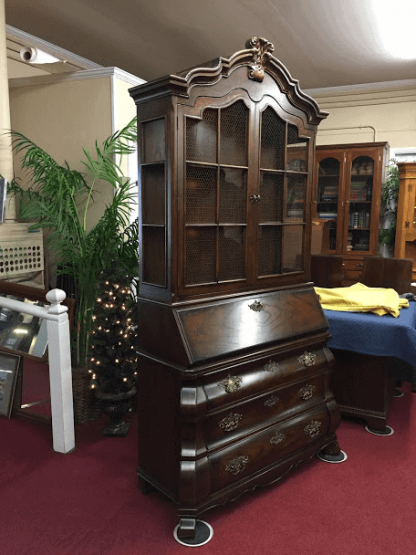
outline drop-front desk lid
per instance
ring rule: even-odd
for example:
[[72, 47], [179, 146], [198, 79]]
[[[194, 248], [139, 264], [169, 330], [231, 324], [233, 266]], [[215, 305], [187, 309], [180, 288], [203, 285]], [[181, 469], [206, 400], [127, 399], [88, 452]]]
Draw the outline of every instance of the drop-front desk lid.
[[139, 299], [139, 347], [150, 354], [174, 363], [186, 366], [222, 356], [229, 356], [236, 352], [282, 342], [300, 336], [324, 331], [328, 329], [328, 324], [312, 285], [304, 285], [299, 287], [252, 295], [176, 307]]

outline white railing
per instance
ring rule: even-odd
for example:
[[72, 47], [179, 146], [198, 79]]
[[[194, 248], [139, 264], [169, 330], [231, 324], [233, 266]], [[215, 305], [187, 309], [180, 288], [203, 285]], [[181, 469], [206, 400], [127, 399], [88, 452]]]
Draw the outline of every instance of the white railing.
[[16, 300], [0, 297], [0, 306], [45, 319], [47, 323], [49, 369], [51, 401], [53, 449], [58, 452], [66, 454], [75, 449], [75, 441], [71, 363], [69, 325], [67, 307], [60, 304], [66, 297], [65, 292], [59, 289], [53, 289], [46, 294], [46, 298], [50, 305], [43, 307], [36, 306]]

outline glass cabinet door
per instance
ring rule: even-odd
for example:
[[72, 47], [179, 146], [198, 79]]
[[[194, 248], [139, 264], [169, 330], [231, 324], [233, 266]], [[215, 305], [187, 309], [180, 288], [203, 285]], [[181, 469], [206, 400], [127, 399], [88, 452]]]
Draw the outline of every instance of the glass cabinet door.
[[247, 212], [246, 207], [248, 160], [248, 132], [249, 110], [243, 101], [239, 100], [226, 107], [209, 107], [204, 110], [202, 118], [186, 116], [185, 179], [185, 224], [186, 228], [185, 247], [185, 285], [190, 286], [215, 284], [222, 282], [242, 281], [246, 279], [246, 244]]
[[317, 216], [322, 223], [323, 232], [322, 235], [322, 252], [335, 251], [337, 248], [337, 235], [340, 228], [340, 224], [338, 216], [338, 202], [340, 198], [341, 164], [340, 160], [333, 157], [328, 157], [321, 160], [318, 165], [317, 205]]
[[370, 247], [370, 229], [373, 195], [374, 158], [367, 156], [359, 156], [352, 159], [350, 167], [349, 198], [348, 199], [349, 208], [348, 210], [346, 252], [356, 251], [358, 252], [369, 251]]

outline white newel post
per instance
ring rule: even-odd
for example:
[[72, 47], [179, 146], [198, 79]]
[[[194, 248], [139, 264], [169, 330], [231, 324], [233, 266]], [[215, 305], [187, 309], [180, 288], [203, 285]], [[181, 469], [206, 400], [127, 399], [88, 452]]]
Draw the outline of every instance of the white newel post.
[[47, 312], [53, 317], [47, 320], [49, 368], [51, 399], [53, 447], [56, 452], [67, 453], [75, 448], [74, 416], [73, 407], [72, 376], [70, 349], [70, 337], [69, 333], [68, 308], [60, 304], [66, 297], [65, 292], [59, 289], [53, 289], [46, 294], [46, 298], [51, 304]]

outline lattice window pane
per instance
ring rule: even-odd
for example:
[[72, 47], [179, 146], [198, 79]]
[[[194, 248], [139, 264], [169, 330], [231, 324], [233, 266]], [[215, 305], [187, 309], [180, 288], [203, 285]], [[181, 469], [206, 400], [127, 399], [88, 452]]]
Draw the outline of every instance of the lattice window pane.
[[217, 143], [218, 121], [218, 115], [217, 110], [211, 109], [206, 109], [203, 113], [202, 120], [186, 117], [186, 159], [190, 161], [195, 161], [217, 163]]
[[224, 281], [228, 280], [241, 279], [245, 279], [245, 228], [236, 226], [229, 226], [225, 227], [220, 227], [219, 234], [219, 281]]
[[186, 223], [216, 223], [216, 179], [217, 173], [216, 168], [207, 168], [188, 165], [186, 169]]
[[143, 269], [143, 281], [147, 283], [164, 286], [166, 281], [165, 254], [165, 228], [161, 227], [151, 227], [143, 226], [143, 248], [141, 254]]
[[298, 129], [294, 125], [288, 124], [287, 157], [287, 170], [306, 172], [308, 170], [307, 165], [308, 140], [303, 138], [298, 138]]
[[282, 221], [283, 198], [284, 186], [283, 175], [279, 174], [273, 174], [265, 172], [261, 172], [260, 193], [260, 197], [261, 199], [259, 204], [260, 216], [260, 222], [273, 222]]
[[142, 213], [143, 223], [152, 224], [165, 224], [165, 176], [164, 163], [152, 166], [142, 166]]
[[303, 220], [305, 216], [306, 181], [306, 177], [295, 175], [288, 175], [287, 180], [287, 208], [286, 217], [289, 219]]
[[246, 223], [246, 205], [247, 183], [247, 171], [238, 169], [228, 168], [221, 168], [220, 173], [219, 208], [219, 223]]
[[283, 169], [284, 165], [285, 123], [276, 113], [273, 109], [269, 107], [262, 114], [261, 139], [261, 167], [265, 169]]
[[164, 118], [146, 122], [142, 124], [143, 149], [142, 150], [142, 162], [146, 163], [162, 161], [165, 159], [165, 121]]
[[265, 276], [279, 274], [281, 273], [281, 244], [282, 230], [281, 226], [259, 226], [258, 249], [258, 276]]
[[303, 270], [303, 235], [304, 227], [300, 225], [291, 226], [285, 226], [283, 230], [283, 245], [282, 268], [282, 273], [286, 273], [290, 272]]
[[247, 151], [248, 129], [248, 109], [242, 101], [238, 101], [230, 106], [221, 110], [220, 123], [220, 163], [230, 165], [247, 166]]
[[194, 227], [187, 228], [186, 239], [185, 272], [185, 285], [191, 285], [207, 283], [211, 283], [216, 281], [216, 227], [203, 227], [201, 228]]

